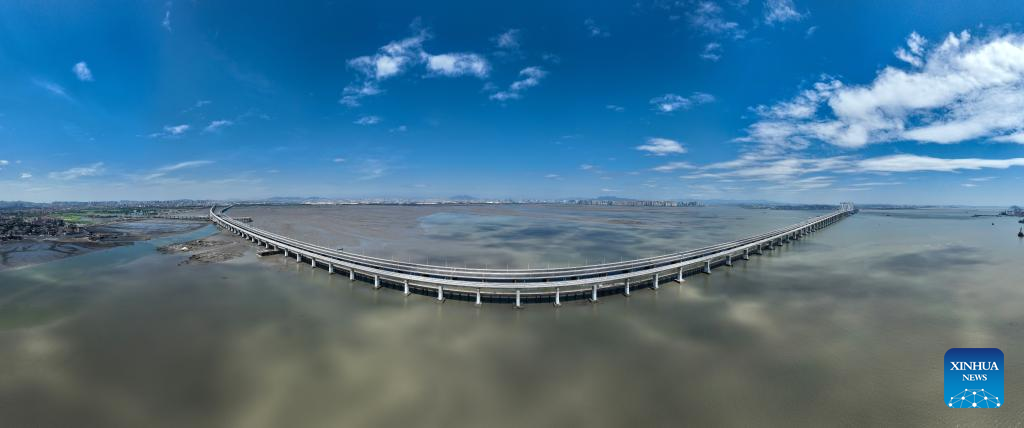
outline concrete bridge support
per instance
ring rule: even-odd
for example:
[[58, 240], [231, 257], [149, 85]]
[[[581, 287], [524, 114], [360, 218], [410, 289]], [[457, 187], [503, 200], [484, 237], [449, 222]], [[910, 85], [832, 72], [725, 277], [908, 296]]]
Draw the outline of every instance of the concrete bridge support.
[[[406, 295], [407, 296], [411, 294], [409, 286], [409, 282], [408, 279], [404, 279], [406, 280], [403, 280], [403, 285], [404, 291], [403, 289], [404, 295]], [[479, 291], [478, 289], [478, 293], [479, 295]]]
[[592, 292], [591, 301], [595, 303], [598, 301], [598, 287], [596, 284], [592, 286]]
[[677, 282], [681, 283], [685, 282], [683, 275], [684, 270], [681, 266], [678, 270], [677, 277]]
[[729, 255], [727, 255], [725, 263], [726, 266], [731, 266], [733, 265], [732, 258], [733, 257], [730, 253]]
[[349, 279], [351, 280], [355, 280], [355, 272], [353, 269], [349, 269]]
[[445, 301], [444, 300], [443, 291], [443, 286], [440, 286], [439, 284], [438, 289], [437, 300], [441, 302]]
[[328, 264], [328, 272], [329, 274], [333, 274], [334, 272], [334, 268], [333, 264]]
[[555, 293], [555, 295], [554, 306], [559, 307], [557, 306], [561, 306], [560, 299], [560, 289], [556, 288]]
[[374, 275], [373, 278], [374, 281], [373, 282], [374, 289], [378, 289], [381, 287], [380, 283], [380, 279], [378, 275]]
[[707, 274], [711, 274], [711, 264], [710, 260], [706, 261], [705, 260], [705, 265], [703, 271], [703, 273]]
[[625, 281], [624, 294], [627, 297], [631, 296], [630, 295], [630, 280], [628, 277]]
[[475, 305], [479, 306], [482, 305], [481, 291], [482, 290], [478, 289], [476, 291], [476, 298]]
[[522, 307], [521, 303], [520, 290], [518, 289], [516, 290], [515, 307], [517, 309], [521, 309]]
[[745, 248], [743, 254], [742, 259], [745, 260], [750, 260], [749, 253], [749, 248]]
[[655, 273], [653, 279], [652, 288], [655, 290], [659, 289], [659, 274], [657, 273]]

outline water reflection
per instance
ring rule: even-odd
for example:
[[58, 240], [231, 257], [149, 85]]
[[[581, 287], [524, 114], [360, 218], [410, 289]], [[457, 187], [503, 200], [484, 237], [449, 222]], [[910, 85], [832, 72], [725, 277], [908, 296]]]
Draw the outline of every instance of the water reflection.
[[[1007, 356], [1006, 397], [1022, 396], [1021, 369], [1011, 362], [1022, 353], [1019, 279], [1024, 272], [1021, 243], [1005, 232], [1012, 220], [972, 219], [968, 216], [887, 216], [870, 212], [857, 215], [809, 238], [735, 266], [624, 297], [608, 295], [597, 304], [571, 302], [556, 310], [545, 304], [514, 311], [509, 306], [435, 302], [432, 298], [379, 289], [278, 257], [258, 259], [252, 255], [227, 264], [175, 266], [179, 256], [158, 255], [142, 244], [0, 274], [0, 362], [1, 417], [10, 426], [358, 426], [377, 425], [456, 426], [789, 425], [947, 425], [958, 424], [1009, 425], [1021, 417], [1012, 407], [988, 412], [948, 411], [942, 399], [942, 354], [950, 347], [1000, 347]], [[80, 296], [62, 315], [22, 321], [20, 315], [68, 295]]]

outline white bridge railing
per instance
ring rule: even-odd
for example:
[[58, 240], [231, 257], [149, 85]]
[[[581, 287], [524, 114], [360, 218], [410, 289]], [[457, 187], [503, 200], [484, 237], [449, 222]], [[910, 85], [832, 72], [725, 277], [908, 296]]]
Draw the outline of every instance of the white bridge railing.
[[351, 279], [362, 277], [372, 280], [376, 289], [382, 286], [400, 287], [407, 293], [436, 294], [439, 300], [450, 297], [477, 301], [514, 301], [517, 307], [524, 301], [553, 301], [557, 306], [564, 297], [572, 299], [587, 297], [596, 301], [600, 295], [621, 291], [627, 295], [637, 286], [658, 289], [660, 281], [667, 277], [681, 282], [686, 275], [703, 272], [709, 275], [714, 267], [724, 265], [731, 266], [735, 258], [748, 259], [751, 254], [760, 254], [764, 250], [801, 237], [828, 226], [856, 212], [852, 205], [844, 205], [841, 209], [772, 231], [738, 240], [687, 251], [628, 261], [560, 268], [514, 269], [494, 269], [439, 266], [378, 258], [311, 244], [257, 228], [241, 222], [211, 208], [209, 217], [214, 223], [259, 245], [280, 250], [297, 261], [308, 260], [312, 266], [326, 268], [331, 274], [338, 270], [346, 271]]

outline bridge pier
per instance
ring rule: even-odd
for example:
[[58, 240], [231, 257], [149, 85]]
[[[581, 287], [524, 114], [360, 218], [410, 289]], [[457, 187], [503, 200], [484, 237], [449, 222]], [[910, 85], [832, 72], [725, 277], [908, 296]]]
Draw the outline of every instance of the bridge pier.
[[703, 273], [707, 274], [711, 274], [711, 264], [710, 260], [706, 261], [705, 260], [705, 264], [704, 268]]
[[316, 267], [316, 263], [315, 258], [311, 258], [310, 261], [311, 267]]
[[480, 306], [482, 305], [481, 290], [478, 288], [476, 291], [476, 296], [475, 304], [476, 306]]
[[591, 301], [595, 303], [598, 301], [598, 293], [597, 291], [598, 287], [596, 284], [592, 286], [592, 292]]
[[444, 301], [443, 290], [443, 286], [438, 285], [438, 291], [437, 300], [442, 302]]
[[333, 264], [328, 264], [328, 272], [329, 274], [333, 274], [334, 272], [334, 268]]
[[732, 255], [730, 254], [728, 254], [725, 263], [726, 266], [731, 266], [733, 265], [732, 260]]
[[749, 260], [749, 248], [745, 248], [742, 256], [743, 260]]
[[411, 294], [409, 286], [409, 282], [408, 279], [404, 279], [403, 282], [404, 291], [403, 289], [404, 295], [406, 295], [407, 296]]
[[520, 296], [520, 290], [518, 289], [516, 289], [516, 294], [515, 307], [516, 309], [520, 309], [522, 308]]
[[287, 249], [285, 249], [283, 254], [284, 254], [285, 257], [289, 257], [289, 254]]
[[677, 282], [681, 283], [685, 282], [683, 275], [684, 270], [682, 266], [678, 269], [677, 278]]
[[554, 306], [558, 307], [561, 306], [560, 299], [560, 289], [556, 288], [555, 293], [555, 295]]
[[297, 253], [295, 254], [296, 258], [296, 262], [301, 262], [301, 258], [300, 254]]
[[624, 291], [624, 295], [627, 297], [631, 296], [630, 295], [630, 280], [628, 277], [625, 281]]
[[380, 284], [380, 280], [378, 275], [374, 275], [373, 277], [374, 289], [378, 289], [381, 287]]
[[349, 279], [351, 280], [355, 280], [355, 273], [354, 269], [349, 269]]
[[655, 273], [653, 279], [653, 283], [652, 288], [655, 290], [659, 289], [659, 274], [657, 273]]

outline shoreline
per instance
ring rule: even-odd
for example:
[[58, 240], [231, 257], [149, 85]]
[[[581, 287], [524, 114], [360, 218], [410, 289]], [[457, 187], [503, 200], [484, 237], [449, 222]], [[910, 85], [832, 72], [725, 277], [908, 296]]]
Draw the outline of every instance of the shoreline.
[[[25, 239], [0, 243], [0, 272], [18, 270], [95, 252], [111, 249], [178, 234], [192, 232], [201, 228], [209, 223], [203, 222], [175, 221], [133, 221], [103, 225], [105, 232], [112, 234], [95, 241], [76, 237], [64, 239], [53, 237], [38, 239]], [[147, 230], [123, 226], [141, 223], [155, 226]], [[187, 227], [158, 227], [161, 225], [187, 225]]]

